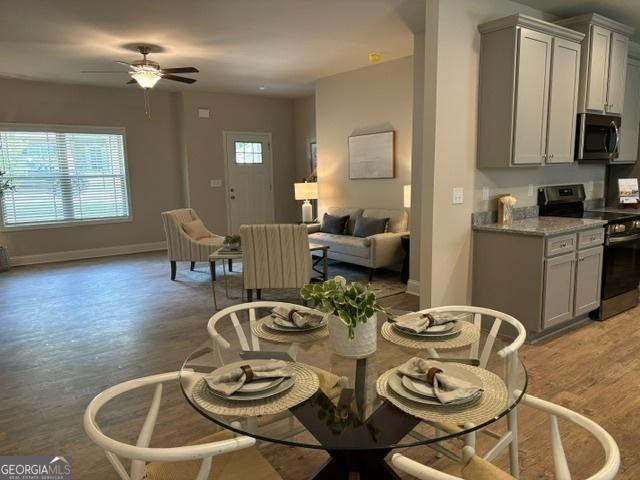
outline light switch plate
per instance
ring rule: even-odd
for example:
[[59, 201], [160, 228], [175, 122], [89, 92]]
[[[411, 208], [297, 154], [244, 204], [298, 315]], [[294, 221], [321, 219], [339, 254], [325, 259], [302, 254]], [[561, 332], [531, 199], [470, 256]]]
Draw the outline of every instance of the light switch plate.
[[464, 200], [464, 189], [461, 187], [454, 187], [453, 190], [453, 204], [463, 204]]
[[214, 179], [210, 180], [210, 185], [213, 189], [214, 188], [222, 187], [222, 180], [220, 179]]
[[210, 118], [210, 109], [200, 108], [198, 110], [198, 117], [201, 118], [206, 119]]
[[533, 197], [534, 195], [534, 186], [533, 184], [529, 184], [528, 187], [528, 195], [529, 197]]
[[486, 186], [482, 188], [482, 200], [484, 201], [488, 201], [490, 196], [490, 191], [489, 187], [486, 187]]

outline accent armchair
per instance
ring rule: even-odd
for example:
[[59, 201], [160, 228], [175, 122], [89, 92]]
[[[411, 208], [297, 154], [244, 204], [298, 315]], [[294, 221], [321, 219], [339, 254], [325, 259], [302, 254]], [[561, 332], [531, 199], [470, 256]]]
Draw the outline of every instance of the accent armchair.
[[247, 291], [249, 301], [252, 301], [253, 290], [256, 290], [257, 297], [260, 301], [262, 289], [299, 289], [310, 282], [312, 269], [307, 226], [290, 224], [270, 224], [266, 225], [241, 225], [240, 230], [243, 253], [244, 287]]
[[197, 261], [209, 262], [209, 255], [221, 247], [225, 238], [215, 234], [206, 229], [204, 225], [194, 210], [189, 208], [161, 212], [167, 243], [168, 256], [171, 266], [171, 280], [175, 280], [176, 274], [176, 261], [191, 261], [190, 269], [193, 270]]

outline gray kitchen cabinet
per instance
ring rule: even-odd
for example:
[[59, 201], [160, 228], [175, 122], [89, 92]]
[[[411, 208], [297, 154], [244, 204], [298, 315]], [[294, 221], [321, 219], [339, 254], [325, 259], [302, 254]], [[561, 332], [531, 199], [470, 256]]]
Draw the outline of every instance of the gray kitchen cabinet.
[[544, 290], [543, 303], [543, 328], [549, 328], [559, 323], [572, 319], [573, 315], [575, 284], [575, 254], [569, 254], [545, 260]]
[[584, 34], [527, 16], [518, 14], [480, 25], [478, 30], [482, 33], [481, 46], [478, 131], [478, 167], [483, 168], [529, 167], [557, 163], [571, 163], [574, 157], [575, 136], [580, 64], [580, 43]]
[[633, 31], [633, 28], [600, 15], [592, 13], [566, 19], [559, 20], [555, 23], [583, 33], [581, 67], [578, 106], [579, 113], [597, 113], [622, 115], [624, 105], [625, 85], [629, 37]]
[[640, 58], [632, 58], [630, 55], [627, 65], [627, 72], [624, 105], [624, 117], [620, 129], [620, 140], [619, 157], [609, 162], [613, 164], [634, 163], [638, 161], [638, 150], [640, 138]]
[[603, 257], [603, 246], [593, 248], [579, 251], [576, 259], [575, 290], [575, 303], [573, 316], [579, 316], [595, 310], [600, 306], [601, 288], [601, 276]]
[[508, 233], [499, 231], [478, 230], [474, 232], [473, 255], [472, 303], [477, 306], [495, 309], [509, 314], [521, 321], [527, 330], [529, 338], [539, 337], [585, 317], [587, 313], [598, 308], [600, 304], [600, 286], [601, 282], [604, 229], [599, 227], [574, 232], [545, 236]]

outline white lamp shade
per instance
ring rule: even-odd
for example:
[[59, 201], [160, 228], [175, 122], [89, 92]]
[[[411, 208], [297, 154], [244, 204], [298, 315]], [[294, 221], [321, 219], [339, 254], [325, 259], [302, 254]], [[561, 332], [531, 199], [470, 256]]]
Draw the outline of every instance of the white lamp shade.
[[157, 72], [153, 70], [142, 69], [135, 72], [131, 72], [130, 75], [142, 88], [153, 88], [158, 81], [159, 81], [161, 77]]
[[295, 193], [295, 200], [309, 200], [318, 199], [318, 184], [315, 182], [306, 182], [302, 183], [294, 183]]
[[405, 208], [410, 208], [411, 206], [411, 185], [405, 185], [404, 188], [403, 203]]

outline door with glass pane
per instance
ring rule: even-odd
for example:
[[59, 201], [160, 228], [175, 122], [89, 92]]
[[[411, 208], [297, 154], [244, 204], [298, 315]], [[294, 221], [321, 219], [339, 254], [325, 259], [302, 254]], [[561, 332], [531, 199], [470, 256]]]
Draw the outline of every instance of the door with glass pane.
[[225, 153], [227, 169], [227, 205], [229, 233], [238, 233], [240, 225], [247, 224], [274, 223], [271, 142], [271, 135], [267, 133], [247, 133], [225, 132]]

